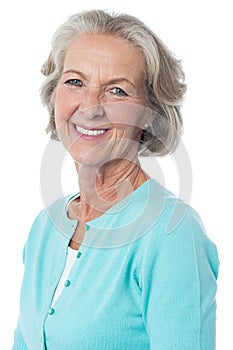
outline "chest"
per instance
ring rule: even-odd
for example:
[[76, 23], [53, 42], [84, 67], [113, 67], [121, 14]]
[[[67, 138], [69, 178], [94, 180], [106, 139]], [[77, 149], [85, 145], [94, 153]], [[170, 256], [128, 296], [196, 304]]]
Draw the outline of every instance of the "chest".
[[[25, 281], [26, 297], [22, 299], [22, 309], [21, 313], [23, 322], [24, 330], [28, 335], [29, 341], [34, 342], [31, 336], [32, 333], [43, 340], [48, 349], [67, 349], [67, 343], [70, 350], [77, 349], [77, 343], [80, 348], [95, 349], [124, 349], [128, 341], [132, 342], [138, 335], [146, 341], [147, 337], [142, 318], [141, 294], [136, 275], [134, 258], [129, 251], [120, 249], [107, 250], [93, 249], [81, 246], [69, 275], [67, 283], [55, 304], [51, 307], [52, 298], [58, 284], [53, 282], [58, 281], [64, 264], [60, 259], [54, 259], [52, 265], [47, 267], [47, 273], [38, 275], [36, 281], [37, 288], [33, 288], [32, 281]], [[30, 324], [34, 324], [34, 330], [27, 329]], [[40, 261], [40, 265], [44, 263]]]

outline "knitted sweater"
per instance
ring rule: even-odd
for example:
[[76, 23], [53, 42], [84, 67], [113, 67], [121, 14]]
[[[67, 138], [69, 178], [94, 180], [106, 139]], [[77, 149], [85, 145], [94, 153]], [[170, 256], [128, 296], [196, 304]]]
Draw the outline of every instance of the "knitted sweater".
[[219, 262], [215, 245], [208, 238], [199, 216], [191, 207], [178, 199], [153, 179], [149, 179], [130, 195], [96, 219], [87, 223], [85, 236], [62, 292], [55, 304], [51, 307], [53, 296], [65, 266], [68, 245], [78, 221], [68, 219], [66, 208], [71, 196], [59, 199], [38, 215], [33, 224], [23, 254], [25, 269], [22, 285], [19, 320], [15, 335], [13, 350], [155, 350], [215, 350], [216, 282]]

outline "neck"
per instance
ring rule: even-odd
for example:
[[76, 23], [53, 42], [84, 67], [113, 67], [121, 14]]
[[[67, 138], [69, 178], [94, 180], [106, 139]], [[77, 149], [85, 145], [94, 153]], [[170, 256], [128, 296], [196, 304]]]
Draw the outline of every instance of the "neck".
[[123, 159], [109, 162], [107, 165], [98, 170], [94, 167], [82, 165], [83, 166], [76, 166], [77, 168], [79, 179], [80, 197], [76, 205], [76, 209], [75, 211], [78, 217], [83, 223], [94, 219], [102, 214], [131, 193], [144, 183], [149, 178], [143, 171], [140, 166], [139, 161], [135, 162]]

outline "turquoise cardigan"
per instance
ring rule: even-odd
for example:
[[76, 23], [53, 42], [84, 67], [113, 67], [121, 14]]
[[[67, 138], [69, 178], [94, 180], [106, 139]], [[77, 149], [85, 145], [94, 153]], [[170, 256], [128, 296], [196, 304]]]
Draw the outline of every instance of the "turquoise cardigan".
[[165, 189], [154, 180], [149, 179], [135, 191], [98, 218], [87, 223], [85, 238], [77, 254], [77, 258], [62, 293], [52, 308], [52, 299], [65, 265], [68, 244], [78, 221], [68, 219], [66, 212], [68, 197], [60, 199], [39, 214], [32, 226], [23, 254], [25, 269], [22, 285], [19, 322], [15, 334], [13, 350], [150, 350], [215, 350], [216, 288], [216, 281], [219, 263], [215, 245], [208, 239], [198, 214], [191, 208]]

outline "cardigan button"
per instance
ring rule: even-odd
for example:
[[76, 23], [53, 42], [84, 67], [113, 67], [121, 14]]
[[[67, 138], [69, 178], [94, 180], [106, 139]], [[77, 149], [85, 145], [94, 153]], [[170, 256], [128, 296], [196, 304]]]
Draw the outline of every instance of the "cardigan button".
[[49, 315], [53, 315], [55, 312], [56, 311], [52, 308], [50, 308], [48, 312]]
[[69, 287], [71, 283], [69, 280], [66, 280], [64, 283], [65, 288], [66, 287]]

